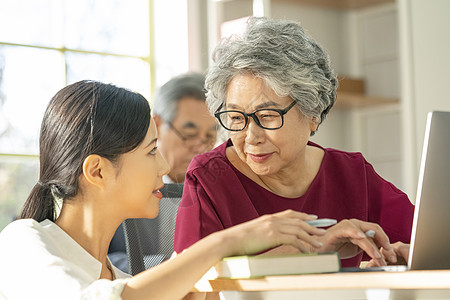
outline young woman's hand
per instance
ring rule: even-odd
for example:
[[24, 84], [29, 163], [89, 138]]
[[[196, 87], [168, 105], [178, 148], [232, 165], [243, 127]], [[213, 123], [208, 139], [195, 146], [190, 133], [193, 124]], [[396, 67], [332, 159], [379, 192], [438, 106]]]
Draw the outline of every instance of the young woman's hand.
[[258, 218], [227, 229], [213, 234], [218, 234], [223, 235], [224, 243], [227, 247], [224, 256], [254, 254], [283, 244], [292, 246], [298, 249], [302, 252], [308, 252], [324, 245], [318, 240], [318, 236], [324, 235], [326, 231], [307, 224], [305, 221], [317, 219], [316, 216], [290, 210], [277, 213], [263, 216]]

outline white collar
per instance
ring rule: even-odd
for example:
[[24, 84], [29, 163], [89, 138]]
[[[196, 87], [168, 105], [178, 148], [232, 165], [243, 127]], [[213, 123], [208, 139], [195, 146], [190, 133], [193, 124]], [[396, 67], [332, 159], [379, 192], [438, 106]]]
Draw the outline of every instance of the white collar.
[[47, 219], [39, 223], [49, 233], [50, 237], [55, 239], [55, 243], [52, 244], [59, 247], [59, 252], [62, 258], [66, 259], [70, 261], [76, 261], [79, 265], [83, 266], [83, 269], [95, 280], [100, 277], [102, 267], [102, 263], [99, 261], [88, 252], [69, 235], [55, 223]]

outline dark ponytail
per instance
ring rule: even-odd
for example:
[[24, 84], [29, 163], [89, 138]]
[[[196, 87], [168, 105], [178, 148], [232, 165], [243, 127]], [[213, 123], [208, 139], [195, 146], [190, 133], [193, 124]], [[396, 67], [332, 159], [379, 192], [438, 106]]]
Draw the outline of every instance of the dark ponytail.
[[135, 149], [145, 138], [150, 122], [150, 109], [149, 104], [145, 98], [139, 94], [110, 84], [106, 84], [94, 81], [81, 81], [65, 87], [52, 98], [45, 112], [40, 133], [40, 171], [39, 180], [32, 190], [23, 208], [19, 218], [32, 218], [39, 222], [46, 219], [56, 221], [56, 209], [55, 204], [58, 200], [66, 201], [77, 195], [79, 187], [78, 182], [85, 158], [92, 154], [97, 154], [108, 159], [114, 163], [118, 160], [120, 155]]
[[[54, 221], [55, 217], [55, 210], [54, 199], [51, 192], [50, 188], [39, 183], [37, 183], [33, 188], [30, 193], [26, 202], [25, 203], [19, 218], [32, 218], [38, 221], [41, 221], [47, 219]], [[32, 199], [39, 199], [39, 201], [35, 201]]]

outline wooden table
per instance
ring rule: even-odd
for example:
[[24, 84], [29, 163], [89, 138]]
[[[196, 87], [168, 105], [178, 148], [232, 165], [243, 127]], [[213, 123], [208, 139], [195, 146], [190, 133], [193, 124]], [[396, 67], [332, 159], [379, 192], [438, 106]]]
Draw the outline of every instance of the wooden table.
[[286, 299], [367, 299], [371, 300], [404, 299], [450, 299], [450, 270], [434, 270], [428, 271], [380, 272], [362, 272], [282, 276], [270, 276], [262, 278], [246, 279], [224, 279], [202, 280], [196, 286], [196, 292], [221, 292], [221, 299], [275, 300]]

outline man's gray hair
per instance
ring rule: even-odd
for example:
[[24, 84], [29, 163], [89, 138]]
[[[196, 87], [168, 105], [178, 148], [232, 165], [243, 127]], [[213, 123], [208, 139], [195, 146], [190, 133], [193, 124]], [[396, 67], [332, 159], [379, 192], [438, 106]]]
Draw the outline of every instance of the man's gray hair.
[[205, 88], [204, 89], [205, 77], [202, 73], [196, 73], [192, 72], [176, 76], [171, 79], [159, 88], [154, 98], [152, 107], [153, 115], [159, 115], [165, 121], [171, 122], [177, 117], [178, 103], [181, 99], [188, 97], [196, 99], [200, 101], [206, 101]]

